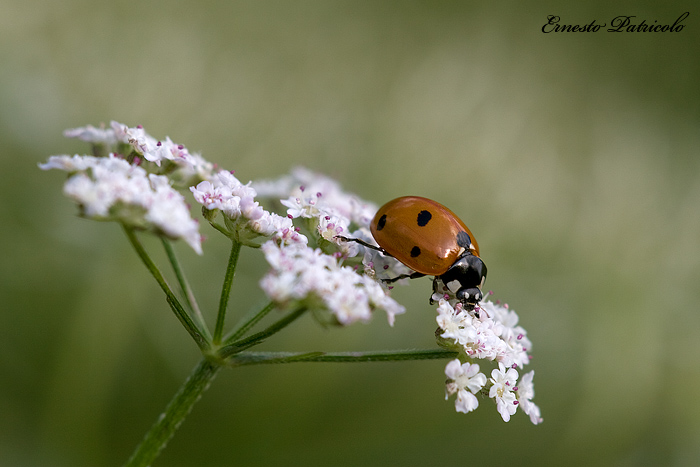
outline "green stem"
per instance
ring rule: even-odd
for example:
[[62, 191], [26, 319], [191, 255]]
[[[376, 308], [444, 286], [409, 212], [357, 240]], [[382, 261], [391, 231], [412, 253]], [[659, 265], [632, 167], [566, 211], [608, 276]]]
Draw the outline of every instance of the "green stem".
[[274, 323], [264, 330], [250, 336], [246, 338], [225, 346], [218, 351], [218, 356], [224, 360], [251, 347], [259, 344], [269, 337], [280, 331], [297, 319], [306, 311], [306, 307], [302, 307], [293, 311]]
[[138, 239], [133, 229], [123, 224], [122, 225], [124, 230], [129, 240], [140, 258], [166, 295], [168, 303], [178, 319], [195, 341], [202, 351], [209, 349], [209, 342], [200, 332], [194, 323], [168, 285], [161, 273], [144, 248]]
[[266, 306], [249, 318], [243, 320], [241, 324], [237, 326], [231, 335], [224, 340], [224, 345], [228, 345], [235, 342], [236, 340], [240, 338], [271, 311], [277, 306], [274, 302], [269, 302]]
[[176, 255], [171, 242], [167, 238], [163, 237], [162, 242], [167, 255], [188, 304], [193, 313], [194, 318], [197, 322], [200, 332], [202, 332], [207, 340], [212, 339], [209, 331], [193, 292]]
[[210, 225], [228, 238], [231, 238], [231, 233], [224, 227], [214, 222], [210, 221]]
[[173, 436], [177, 429], [215, 377], [221, 367], [203, 358], [194, 369], [186, 381], [176, 394], [153, 426], [147, 433], [144, 439], [136, 449], [127, 463], [126, 467], [140, 467], [150, 466]]
[[223, 332], [223, 329], [228, 301], [238, 259], [241, 247], [241, 243], [233, 240], [227, 268], [222, 288], [217, 317], [216, 325], [214, 333], [213, 342], [216, 345], [220, 344]]
[[260, 364], [306, 362], [364, 362], [397, 361], [456, 358], [460, 352], [443, 349], [429, 349], [424, 350], [377, 351], [357, 352], [335, 352], [331, 353], [321, 352], [294, 353], [288, 352], [243, 352], [236, 354], [228, 359], [227, 365], [231, 367]]

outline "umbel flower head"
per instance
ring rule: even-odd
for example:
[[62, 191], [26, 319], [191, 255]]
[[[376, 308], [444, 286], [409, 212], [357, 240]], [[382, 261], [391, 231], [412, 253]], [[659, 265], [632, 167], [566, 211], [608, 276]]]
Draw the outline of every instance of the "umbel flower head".
[[190, 153], [185, 146], [175, 143], [167, 136], [163, 141], [156, 139], [150, 135], [140, 126], [132, 127], [113, 121], [108, 128], [96, 128], [90, 125], [83, 127], [66, 130], [63, 135], [72, 138], [77, 138], [92, 144], [94, 154], [98, 156], [104, 156], [110, 153], [121, 154], [130, 162], [143, 166], [151, 173], [167, 175], [171, 182], [180, 187], [189, 185], [210, 176], [215, 166], [196, 153]]
[[[460, 302], [452, 303], [445, 299], [440, 299], [437, 318], [438, 328], [436, 333], [439, 342], [442, 346], [459, 350], [463, 364], [458, 358], [449, 363], [445, 370], [447, 376], [446, 391], [447, 396], [457, 393], [456, 407], [457, 411], [466, 413], [476, 408], [475, 399], [468, 394], [467, 390], [475, 394], [484, 388], [488, 389], [488, 397], [494, 399], [497, 409], [503, 420], [508, 422], [519, 406], [530, 418], [533, 424], [541, 423], [540, 410], [531, 400], [534, 396], [534, 386], [532, 382], [534, 371], [527, 373], [518, 384], [518, 368], [522, 369], [530, 360], [528, 353], [532, 346], [523, 328], [519, 326], [517, 314], [506, 305], [483, 300], [474, 312], [465, 311]], [[498, 368], [492, 370], [490, 378], [479, 372], [479, 365], [469, 363], [478, 359], [498, 362]]]
[[[217, 230], [239, 244], [259, 249], [270, 268], [259, 283], [262, 290], [278, 308], [309, 309], [317, 320], [325, 325], [343, 326], [370, 320], [376, 310], [386, 312], [390, 326], [406, 309], [391, 297], [391, 287], [382, 281], [412, 272], [393, 257], [357, 243], [344, 241], [338, 237], [358, 239], [369, 245], [376, 245], [368, 227], [377, 210], [376, 205], [342, 189], [335, 180], [303, 168], [297, 168], [277, 179], [243, 183], [231, 171], [218, 169], [211, 163], [168, 139], [158, 141], [142, 129], [112, 122], [108, 128], [89, 126], [67, 130], [65, 136], [82, 139], [92, 145], [93, 155], [53, 156], [40, 168], [63, 170], [69, 174], [63, 192], [78, 204], [82, 217], [99, 220], [114, 220], [128, 226], [173, 239], [182, 239], [198, 253], [203, 251], [198, 222], [191, 217], [185, 198], [177, 189], [182, 189], [200, 205], [203, 217]], [[455, 410], [468, 414], [480, 405], [479, 399], [490, 398], [505, 422], [520, 409], [536, 424], [542, 421], [539, 408], [532, 401], [534, 396], [533, 371], [520, 375], [519, 370], [529, 363], [532, 345], [525, 330], [518, 324], [518, 315], [506, 305], [484, 299], [474, 310], [468, 310], [446, 289], [446, 295], [434, 294], [433, 298], [437, 303], [437, 343], [456, 357], [445, 366], [446, 397], [456, 396]], [[404, 279], [392, 284], [406, 284], [410, 280]], [[484, 371], [489, 365], [491, 369], [489, 378]]]
[[59, 169], [69, 172], [69, 177], [64, 186], [64, 194], [78, 203], [83, 217], [99, 220], [115, 220], [140, 229], [152, 230], [174, 239], [184, 239], [198, 254], [202, 253], [198, 222], [191, 217], [183, 196], [171, 187], [169, 180], [166, 176], [153, 174], [111, 153], [106, 157], [80, 156], [52, 156], [47, 163], [39, 166], [44, 170]]
[[272, 213], [262, 208], [255, 198], [257, 194], [250, 182], [243, 184], [234, 176], [232, 172], [222, 170], [190, 189], [196, 201], [201, 204], [205, 217], [212, 223], [220, 212], [223, 216], [227, 234], [242, 244], [250, 246], [259, 246], [263, 241], [272, 238], [283, 244], [297, 243], [306, 244], [307, 240], [305, 236], [299, 234], [292, 222], [291, 218]]
[[388, 289], [361, 268], [360, 250], [357, 246], [338, 240], [336, 236], [350, 232], [354, 235], [365, 235], [377, 206], [342, 190], [337, 181], [303, 168], [295, 168], [290, 174], [276, 180], [269, 180], [252, 183], [263, 196], [276, 200], [287, 209], [286, 219], [298, 221], [303, 228], [297, 227], [304, 241], [291, 242], [271, 241], [262, 246], [265, 256], [272, 269], [261, 281], [261, 286], [272, 300], [284, 306], [306, 305], [313, 310], [317, 319], [324, 323], [347, 325], [357, 321], [368, 322], [374, 310], [385, 310], [390, 324], [394, 324], [395, 316], [405, 312], [405, 308], [388, 295]]
[[64, 187], [64, 194], [78, 203], [82, 215], [90, 219], [118, 221], [130, 226], [155, 232], [173, 239], [184, 239], [198, 254], [202, 253], [198, 222], [191, 217], [183, 196], [174, 188], [209, 177], [214, 166], [197, 154], [192, 154], [182, 145], [174, 143], [169, 138], [159, 141], [147, 134], [141, 126], [130, 128], [113, 120], [108, 128], [88, 126], [66, 130], [63, 135], [72, 138], [78, 138], [91, 144], [93, 149], [93, 155], [62, 155], [50, 157], [47, 163], [39, 165], [43, 170], [58, 169], [68, 172], [69, 177]]

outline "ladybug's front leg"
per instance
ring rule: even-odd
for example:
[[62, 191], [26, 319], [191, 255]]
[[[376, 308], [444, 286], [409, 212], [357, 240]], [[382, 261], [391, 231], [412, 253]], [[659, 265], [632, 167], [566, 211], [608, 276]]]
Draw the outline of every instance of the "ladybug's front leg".
[[382, 279], [380, 280], [384, 283], [392, 283], [402, 279], [407, 279], [405, 278], [413, 279], [423, 277], [425, 276], [425, 274], [416, 272], [414, 272], [410, 274], [402, 274], [396, 277], [387, 279]]
[[429, 301], [430, 306], [435, 304], [435, 300], [433, 299], [433, 295], [436, 294], [440, 294], [439, 289], [438, 291], [439, 286], [438, 282], [439, 280], [437, 276], [435, 276], [433, 280], [433, 294], [431, 294]]
[[348, 242], [354, 242], [359, 244], [365, 247], [378, 251], [386, 256], [394, 257], [391, 255], [382, 248], [378, 246], [374, 245], [368, 243], [363, 240], [356, 238], [350, 238], [342, 236], [335, 236], [335, 238]]

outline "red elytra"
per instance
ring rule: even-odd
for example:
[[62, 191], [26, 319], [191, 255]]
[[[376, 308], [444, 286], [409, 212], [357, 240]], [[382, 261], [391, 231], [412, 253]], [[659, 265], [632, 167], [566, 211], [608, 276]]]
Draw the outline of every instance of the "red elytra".
[[375, 240], [385, 251], [413, 270], [425, 275], [439, 276], [447, 272], [457, 260], [467, 254], [479, 257], [479, 247], [470, 229], [449, 209], [436, 201], [416, 196], [405, 196], [390, 201], [381, 207], [371, 222], [370, 229]]

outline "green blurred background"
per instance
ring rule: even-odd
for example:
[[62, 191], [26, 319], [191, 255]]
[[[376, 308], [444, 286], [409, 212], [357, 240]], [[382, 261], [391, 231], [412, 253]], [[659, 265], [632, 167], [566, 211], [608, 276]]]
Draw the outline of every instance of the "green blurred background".
[[[0, 466], [109, 466], [123, 463], [198, 359], [198, 353], [116, 225], [79, 220], [74, 205], [61, 195], [63, 173], [38, 171], [37, 164], [52, 154], [88, 152], [85, 145], [62, 137], [63, 129], [113, 120], [144, 127], [157, 138], [170, 137], [247, 180], [277, 176], [300, 164], [336, 177], [345, 188], [379, 204], [399, 195], [415, 194], [437, 199], [459, 214], [476, 234], [489, 269], [488, 288], [517, 311], [533, 343], [536, 395], [545, 423], [536, 427], [520, 412], [506, 425], [488, 399], [471, 415], [456, 414], [452, 400], [444, 401], [444, 361], [362, 364], [293, 364], [222, 371], [155, 466], [278, 466], [499, 465], [698, 465], [700, 458], [700, 313], [700, 157], [700, 34], [699, 13], [692, 10], [681, 33], [541, 33], [548, 14], [560, 15], [564, 24], [609, 23], [616, 15], [635, 15], [649, 23], [671, 23], [695, 2], [560, 2], [188, 1], [0, 1], [0, 155], [5, 172], [0, 189], [0, 332]], [[410, 309], [391, 329], [380, 315], [371, 324], [323, 330], [307, 317], [265, 345], [276, 350], [348, 350], [434, 347], [435, 312], [426, 302], [430, 281], [423, 278], [394, 294]], [[212, 318], [227, 256], [227, 242], [207, 227], [204, 257], [176, 245], [202, 304]], [[256, 285], [265, 268], [259, 251], [243, 250], [229, 322], [264, 300]], [[158, 261], [164, 263], [158, 241], [144, 240]]]

